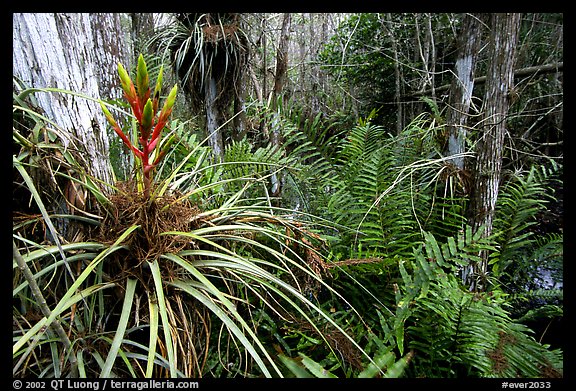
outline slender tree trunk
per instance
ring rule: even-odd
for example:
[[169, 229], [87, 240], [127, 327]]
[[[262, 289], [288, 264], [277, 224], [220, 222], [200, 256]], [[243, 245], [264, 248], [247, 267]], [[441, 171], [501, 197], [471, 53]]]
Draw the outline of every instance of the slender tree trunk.
[[[277, 105], [281, 95], [283, 87], [287, 78], [289, 30], [291, 21], [291, 13], [285, 13], [283, 17], [276, 60], [276, 69], [273, 90], [271, 96], [271, 109], [273, 114], [271, 124], [271, 132], [270, 143], [276, 147], [280, 147], [282, 140], [281, 131], [279, 121], [279, 114]], [[271, 177], [272, 187], [272, 196], [280, 196], [282, 189], [282, 178], [274, 172]]]
[[[121, 18], [127, 16], [119, 14], [87, 14], [15, 13], [13, 17], [13, 74], [22, 80], [27, 87], [44, 88], [57, 88], [76, 92], [98, 99], [107, 99], [120, 97], [120, 87], [117, 74], [117, 63], [129, 64], [132, 52], [130, 47], [123, 45], [129, 33], [122, 28]], [[106, 120], [98, 104], [90, 100], [64, 93], [37, 93], [37, 99], [47, 118], [51, 119], [62, 129], [61, 136], [64, 145], [72, 144], [84, 152], [85, 166], [89, 174], [109, 184], [114, 180], [109, 154], [109, 140], [106, 131]]]
[[[506, 121], [509, 105], [508, 99], [513, 85], [513, 73], [516, 47], [521, 18], [521, 14], [515, 13], [499, 14], [491, 14], [490, 23], [491, 32], [490, 39], [489, 63], [483, 107], [482, 135], [477, 145], [477, 158], [473, 181], [473, 190], [471, 196], [469, 221], [475, 233], [484, 226], [483, 237], [491, 235], [496, 202], [498, 195], [506, 128]], [[486, 276], [488, 264], [488, 253], [484, 251], [480, 253], [481, 261], [471, 265], [471, 270], [464, 270], [463, 279], [472, 291], [483, 291], [486, 287]]]
[[[420, 90], [424, 90], [428, 86], [430, 86], [432, 90], [432, 97], [435, 98], [434, 87], [434, 69], [435, 63], [434, 36], [432, 30], [432, 18], [430, 14], [424, 14], [426, 26], [424, 33], [423, 41], [420, 38], [421, 33], [420, 30], [420, 25], [418, 21], [419, 17], [416, 15], [415, 22], [416, 40], [418, 49], [415, 53], [415, 63], [421, 62], [423, 67], [422, 72], [423, 75], [420, 84]], [[418, 53], [420, 58], [418, 62]]]
[[427, 23], [427, 30], [426, 34], [427, 40], [430, 44], [430, 57], [428, 71], [429, 69], [428, 75], [429, 81], [432, 91], [432, 98], [436, 100], [435, 87], [436, 61], [436, 45], [435, 41], [432, 20], [432, 14], [428, 14], [426, 19]]
[[[320, 111], [320, 93], [322, 86], [319, 67], [312, 65], [309, 68], [309, 83], [308, 85], [310, 89], [310, 116], [313, 117]], [[318, 37], [316, 32], [318, 28], [318, 24], [320, 21], [321, 14], [309, 13], [309, 45], [308, 54], [306, 57], [306, 63], [311, 65], [313, 61], [318, 49], [322, 43], [322, 34]], [[324, 27], [320, 27], [321, 33]]]
[[[313, 103], [314, 113], [321, 112], [321, 102], [325, 101], [327, 94], [328, 87], [326, 81], [326, 73], [319, 65], [315, 65], [316, 72], [317, 78], [317, 83], [314, 84], [318, 86], [317, 89], [319, 93], [316, 93], [313, 99]], [[324, 44], [326, 44], [328, 40], [328, 19], [330, 14], [321, 13], [317, 15], [320, 20], [321, 25], [320, 34], [320, 38], [315, 50], [313, 60], [316, 61], [318, 57], [320, 51]]]
[[247, 132], [247, 120], [245, 98], [246, 93], [245, 82], [245, 76], [243, 75], [237, 87], [237, 93], [234, 99], [234, 116], [233, 120], [234, 128], [234, 138], [237, 142], [241, 140], [246, 136]]
[[224, 148], [223, 144], [222, 133], [219, 128], [218, 119], [218, 110], [215, 103], [218, 95], [217, 88], [217, 84], [214, 78], [210, 77], [204, 84], [205, 101], [205, 105], [207, 124], [208, 142], [212, 150], [214, 163], [223, 162]]
[[402, 76], [398, 54], [398, 47], [397, 42], [391, 27], [392, 25], [392, 14], [388, 13], [386, 15], [386, 20], [380, 19], [380, 23], [387, 33], [391, 42], [392, 51], [394, 60], [395, 88], [394, 100], [395, 100], [397, 110], [396, 111], [397, 116], [396, 123], [396, 133], [400, 134], [404, 127], [404, 120], [403, 122], [404, 112], [401, 100], [402, 90], [401, 91], [402, 81]]
[[[482, 29], [481, 16], [477, 15], [465, 14], [463, 21], [458, 43], [458, 55], [455, 66], [455, 72], [450, 91], [449, 106], [446, 123], [448, 133], [447, 152], [447, 156], [461, 155], [465, 151], [466, 127], [474, 85], [474, 71], [481, 43]], [[452, 159], [452, 163], [460, 170], [464, 170], [464, 157], [457, 156]]]
[[308, 68], [307, 50], [310, 50], [313, 44], [312, 33], [313, 29], [310, 27], [310, 34], [306, 38], [306, 20], [309, 20], [309, 26], [312, 22], [312, 14], [302, 13], [298, 19], [300, 20], [297, 27], [297, 36], [296, 38], [298, 46], [298, 61], [299, 75], [298, 80], [295, 86], [295, 92], [301, 97], [304, 107], [309, 107], [311, 95], [310, 92], [310, 84], [307, 83], [307, 75], [309, 75]]
[[[132, 23], [131, 31], [132, 43], [134, 47], [135, 51], [138, 51], [137, 43], [142, 42], [153, 34], [154, 29], [154, 25], [153, 14], [149, 13], [131, 13], [130, 15]], [[134, 53], [136, 58], [138, 57], [140, 53]]]
[[[261, 46], [260, 66], [261, 85], [253, 71], [251, 75], [258, 99], [262, 106], [266, 105], [268, 98], [268, 90], [267, 86], [268, 80], [267, 76], [268, 72], [267, 49], [267, 23], [266, 14], [259, 14], [260, 18], [260, 37], [259, 42]], [[258, 125], [258, 129], [265, 139], [269, 139], [269, 134], [267, 121], [262, 119]]]
[[[276, 58], [276, 65], [274, 83], [271, 99], [271, 106], [273, 110], [277, 110], [277, 99], [281, 96], [282, 90], [285, 84], [287, 76], [288, 60], [288, 52], [289, 32], [291, 21], [291, 13], [285, 13], [283, 18], [279, 41]], [[277, 134], [272, 133], [272, 142], [276, 145], [278, 145], [280, 141]]]
[[248, 71], [251, 80], [253, 85], [255, 94], [257, 99], [260, 104], [263, 104], [262, 88], [260, 83], [257, 78], [257, 77], [252, 67], [250, 67]]
[[265, 14], [263, 14], [261, 23], [262, 29], [262, 53], [263, 51], [262, 60], [262, 96], [264, 100], [268, 99], [267, 78], [268, 73], [267, 52], [267, 20]]

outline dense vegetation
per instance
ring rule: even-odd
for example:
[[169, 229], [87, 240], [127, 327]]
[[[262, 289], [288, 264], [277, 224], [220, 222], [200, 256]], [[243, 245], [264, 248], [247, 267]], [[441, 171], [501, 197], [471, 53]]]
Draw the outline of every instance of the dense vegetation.
[[[62, 145], [60, 125], [41, 114], [34, 93], [71, 93], [22, 85], [15, 79], [13, 108], [13, 375], [47, 377], [442, 377], [563, 377], [563, 348], [559, 325], [563, 316], [562, 143], [562, 82], [559, 73], [534, 73], [516, 81], [517, 92], [508, 112], [508, 133], [493, 228], [488, 236], [469, 225], [470, 175], [454, 167], [446, 153], [446, 98], [425, 92], [451, 83], [462, 14], [344, 14], [325, 41], [309, 41], [315, 58], [283, 71], [279, 54], [274, 79], [266, 81], [267, 61], [278, 54], [262, 44], [263, 28], [256, 15], [212, 14], [212, 26], [205, 15], [181, 15], [140, 42], [142, 54], [133, 69], [119, 69], [126, 100], [100, 101], [107, 116], [110, 138], [117, 138], [111, 152], [117, 183], [102, 183], [90, 175], [79, 145]], [[561, 14], [523, 14], [516, 68], [562, 62]], [[470, 289], [461, 276], [466, 266], [479, 261], [484, 252], [490, 261], [484, 290]], [[471, 113], [464, 157], [472, 162], [481, 132], [478, 115]], [[292, 23], [302, 30], [325, 19], [293, 15]], [[270, 99], [256, 85], [240, 90], [250, 67]], [[474, 107], [481, 112], [483, 84], [474, 88]], [[489, 59], [480, 55], [475, 74], [484, 75]], [[211, 84], [219, 93], [211, 97]]]

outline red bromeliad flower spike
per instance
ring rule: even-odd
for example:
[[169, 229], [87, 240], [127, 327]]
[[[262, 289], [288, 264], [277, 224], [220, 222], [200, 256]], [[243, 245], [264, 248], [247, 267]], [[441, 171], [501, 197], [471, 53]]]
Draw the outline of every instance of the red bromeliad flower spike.
[[126, 70], [119, 62], [118, 69], [121, 85], [124, 92], [124, 96], [130, 105], [138, 125], [140, 149], [133, 145], [129, 139], [116, 122], [113, 116], [101, 101], [100, 105], [109, 123], [125, 144], [142, 162], [144, 181], [145, 195], [149, 196], [150, 176], [151, 171], [159, 162], [165, 154], [167, 146], [158, 153], [153, 163], [150, 163], [150, 157], [155, 148], [159, 144], [161, 133], [166, 124], [174, 106], [177, 92], [177, 85], [173, 87], [165, 101], [161, 111], [157, 116], [162, 80], [162, 67], [160, 70], [152, 99], [147, 68], [143, 57], [141, 54], [138, 59], [136, 81], [136, 87]]

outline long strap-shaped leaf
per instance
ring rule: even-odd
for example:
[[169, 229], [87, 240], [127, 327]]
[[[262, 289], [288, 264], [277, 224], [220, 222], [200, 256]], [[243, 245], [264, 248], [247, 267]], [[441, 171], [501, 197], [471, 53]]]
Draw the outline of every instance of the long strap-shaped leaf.
[[[47, 319], [43, 318], [40, 322], [45, 322], [46, 325], [50, 325], [57, 317], [71, 305], [70, 300], [75, 295], [77, 290], [99, 263], [109, 255], [121, 248], [120, 244], [136, 229], [140, 227], [137, 225], [133, 225], [126, 230], [114, 243], [114, 244], [100, 253], [86, 268], [80, 275], [60, 300], [52, 311], [50, 317]], [[18, 343], [13, 346], [13, 353], [17, 351]]]
[[221, 307], [215, 306], [213, 302], [197, 297], [199, 294], [188, 285], [176, 282], [172, 284], [184, 290], [200, 301], [210, 309], [225, 323], [230, 330], [242, 343], [256, 361], [260, 368], [267, 377], [271, 377], [271, 375], [259, 354], [255, 349], [253, 344], [249, 342], [244, 333], [248, 333], [255, 342], [279, 375], [281, 376], [281, 372], [267, 352], [261, 342], [236, 309], [233, 303], [196, 268], [178, 256], [171, 254], [167, 254], [163, 256], [169, 259], [183, 267], [195, 277], [205, 288], [209, 292], [223, 304], [231, 315], [241, 324], [244, 331], [240, 330], [238, 327], [223, 310]]
[[[14, 365], [13, 370], [13, 375], [17, 370], [34, 348], [39, 342], [48, 325], [49, 325], [48, 320], [51, 317], [42, 317], [36, 324], [17, 340], [13, 347], [13, 355], [17, 353], [28, 341], [29, 343], [29, 348], [23, 353], [19, 362]], [[116, 285], [112, 283], [108, 283], [106, 284], [99, 284], [93, 285], [73, 295], [69, 298], [66, 301], [62, 306], [63, 310], [70, 308], [74, 304], [95, 293], [103, 289], [107, 289]]]
[[[45, 298], [35, 280], [33, 275], [21, 255], [14, 241], [13, 242], [13, 257], [18, 264], [30, 286], [33, 295], [44, 316], [48, 317], [51, 314], [46, 302]], [[65, 347], [66, 351], [69, 351], [71, 347], [71, 343], [62, 326], [60, 323], [55, 323], [53, 326], [59, 337], [62, 341]], [[71, 361], [70, 361], [74, 368], [76, 367], [75, 355], [70, 355]], [[60, 368], [56, 365], [54, 368], [58, 375], [59, 374]]]
[[[53, 254], [59, 252], [59, 248], [56, 246], [47, 246], [30, 252], [26, 254], [22, 255], [25, 262], [28, 263], [45, 256]], [[66, 251], [87, 250], [91, 251], [95, 250], [99, 250], [105, 247], [105, 246], [99, 243], [91, 242], [83, 242], [79, 243], [74, 243], [66, 244], [61, 246], [62, 250]], [[16, 262], [13, 262], [13, 268], [16, 268], [17, 266]]]
[[158, 330], [158, 306], [156, 296], [154, 293], [150, 293], [149, 302], [150, 333], [149, 340], [148, 354], [146, 371], [145, 378], [151, 378], [154, 365], [154, 360], [156, 351]]
[[109, 377], [122, 343], [130, 316], [133, 303], [135, 289], [137, 280], [133, 279], [127, 279], [126, 290], [122, 309], [118, 326], [112, 344], [101, 373], [100, 374], [100, 378], [104, 378]]
[[[24, 168], [21, 162], [13, 155], [13, 164], [16, 168], [26, 183], [39, 208], [48, 228], [53, 239], [59, 250], [62, 259], [66, 260], [65, 254], [62, 248], [62, 245], [58, 237], [56, 229], [53, 224], [45, 207], [39, 194], [36, 189], [32, 180]], [[65, 265], [72, 279], [74, 280], [74, 275], [70, 267], [66, 261]]]
[[[174, 281], [171, 285], [181, 289], [200, 302], [204, 305], [225, 324], [228, 329], [236, 336], [256, 361], [260, 368], [267, 377], [271, 377], [271, 375], [263, 361], [253, 345], [248, 339], [244, 333], [225, 312], [221, 307], [215, 304], [213, 300], [204, 292], [202, 292], [191, 285], [183, 281]], [[250, 330], [244, 321], [243, 328], [246, 330]], [[263, 348], [259, 342], [260, 341], [256, 341], [260, 346], [262, 350]], [[224, 297], [221, 291], [219, 296]], [[268, 358], [272, 364], [271, 357], [268, 357]]]
[[170, 372], [170, 376], [174, 378], [177, 377], [176, 362], [176, 358], [174, 352], [174, 348], [171, 333], [170, 322], [167, 314], [167, 310], [163, 287], [162, 277], [157, 260], [149, 264], [154, 281], [155, 289], [161, 318], [165, 341], [166, 348], [168, 357], [167, 356]]
[[[38, 281], [40, 277], [46, 274], [53, 273], [53, 271], [64, 264], [64, 260], [60, 260], [40, 269], [41, 270], [33, 275], [34, 280]], [[88, 260], [90, 261], [97, 255], [92, 253], [84, 253], [70, 256], [68, 259], [70, 262], [74, 262], [84, 260]], [[13, 298], [17, 295], [25, 288], [29, 285], [28, 281], [24, 280], [23, 282], [13, 289]], [[26, 258], [23, 256], [24, 260]]]
[[[290, 304], [295, 309], [299, 312], [314, 326], [314, 322], [308, 318], [304, 311], [281, 290], [283, 289], [278, 289], [275, 285], [283, 288], [299, 301], [317, 313], [321, 315], [339, 331], [349, 339], [352, 344], [358, 348], [369, 361], [372, 361], [371, 357], [337, 324], [319, 308], [305, 297], [294, 287], [263, 269], [256, 266], [253, 262], [266, 263], [265, 261], [254, 259], [249, 261], [230, 250], [225, 248], [214, 242], [205, 236], [196, 234], [198, 232], [206, 233], [212, 231], [218, 231], [224, 229], [234, 229], [240, 227], [248, 227], [253, 230], [263, 232], [268, 231], [264, 228], [260, 227], [238, 225], [223, 226], [202, 228], [191, 232], [166, 232], [162, 234], [174, 234], [178, 233], [182, 236], [187, 236], [211, 245], [227, 254], [231, 255], [231, 257], [227, 257], [213, 253], [212, 258], [226, 259], [238, 265], [242, 265], [252, 270], [251, 276], [255, 281], [257, 280], [265, 284], [269, 290], [276, 293]], [[270, 254], [280, 258], [284, 259], [293, 266], [298, 268], [317, 280], [326, 288], [337, 295], [340, 299], [346, 302], [346, 300], [330, 286], [326, 284], [313, 273], [297, 263], [273, 249], [262, 245], [259, 243], [243, 237], [242, 241], [249, 242], [255, 246], [260, 246]], [[191, 264], [180, 257], [170, 254], [166, 254], [162, 256], [169, 259], [186, 268]], [[180, 255], [186, 255], [195, 253], [199, 250], [185, 250]], [[268, 265], [280, 269], [277, 265], [268, 263]], [[316, 330], [321, 334], [320, 330]]]
[[[370, 362], [374, 361], [331, 317], [327, 315], [318, 307], [301, 294], [298, 289], [285, 282], [258, 266], [239, 257], [229, 257], [219, 256], [216, 258], [227, 259], [229, 262], [228, 267], [232, 267], [235, 271], [242, 272], [251, 278], [254, 283], [263, 285], [271, 292], [275, 293], [293, 308], [301, 314], [316, 330], [325, 339], [322, 333], [317, 327], [315, 323], [303, 309], [293, 300], [289, 296], [293, 297], [298, 301], [321, 316], [345, 336], [349, 339], [352, 344], [357, 347]], [[263, 351], [267, 358], [277, 371], [279, 372], [275, 364], [269, 357], [267, 352], [263, 348], [259, 340], [248, 326], [245, 321], [238, 313], [235, 307], [195, 266], [176, 255], [172, 254], [166, 254], [161, 257], [169, 259], [183, 267], [198, 279], [209, 291], [217, 297], [250, 335], [256, 343]], [[202, 262], [211, 263], [210, 259]]]

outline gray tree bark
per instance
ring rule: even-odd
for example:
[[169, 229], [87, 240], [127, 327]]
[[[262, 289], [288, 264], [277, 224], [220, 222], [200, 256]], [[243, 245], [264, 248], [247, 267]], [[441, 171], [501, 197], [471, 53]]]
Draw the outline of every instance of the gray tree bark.
[[[491, 30], [489, 56], [490, 62], [488, 70], [483, 107], [483, 116], [481, 137], [477, 145], [477, 157], [473, 180], [473, 188], [471, 196], [469, 221], [474, 233], [484, 226], [483, 237], [489, 236], [492, 232], [494, 213], [498, 195], [506, 128], [506, 122], [509, 105], [509, 95], [513, 87], [514, 73], [514, 62], [520, 24], [521, 14], [515, 13], [499, 14], [491, 14], [490, 21]], [[488, 253], [484, 251], [480, 253], [481, 260], [463, 271], [463, 280], [469, 286], [471, 291], [483, 291], [486, 287], [486, 279], [488, 264]]]
[[[285, 13], [282, 22], [278, 47], [276, 55], [276, 64], [274, 82], [271, 99], [272, 110], [275, 110], [277, 106], [277, 100], [280, 96], [287, 79], [288, 59], [289, 30], [291, 23], [291, 13]], [[273, 132], [272, 138], [272, 142], [276, 145], [281, 141], [274, 138], [279, 136]]]
[[[13, 75], [19, 78], [27, 87], [40, 88], [55, 88], [72, 91], [97, 99], [120, 98], [121, 91], [117, 70], [117, 63], [121, 62], [129, 68], [132, 56], [132, 48], [125, 42], [131, 42], [129, 34], [122, 27], [122, 14], [64, 14], [42, 13], [14, 13], [13, 18]], [[63, 93], [37, 93], [37, 99], [46, 116], [62, 128], [62, 142], [66, 145], [72, 144], [83, 150], [89, 175], [108, 183], [112, 183], [113, 175], [109, 157], [109, 140], [106, 131], [106, 120], [97, 102], [74, 95]]]
[[399, 50], [397, 42], [393, 32], [391, 29], [392, 23], [392, 14], [388, 13], [386, 15], [386, 21], [380, 19], [380, 23], [387, 33], [391, 42], [392, 50], [394, 57], [395, 86], [395, 92], [394, 99], [397, 107], [396, 132], [399, 136], [404, 128], [404, 108], [401, 100], [403, 77], [400, 66], [400, 62], [398, 54]]
[[[271, 96], [271, 110], [273, 114], [271, 126], [271, 134], [270, 141], [274, 146], [279, 147], [283, 143], [279, 123], [279, 114], [277, 104], [287, 77], [288, 61], [288, 53], [289, 31], [291, 23], [291, 13], [285, 13], [283, 18], [276, 58], [276, 66], [273, 90]], [[280, 196], [282, 189], [282, 180], [281, 175], [273, 173], [271, 177], [272, 187], [272, 196]]]
[[[458, 56], [455, 65], [455, 72], [450, 91], [449, 108], [446, 119], [448, 135], [447, 150], [447, 156], [453, 156], [461, 154], [465, 151], [466, 127], [474, 85], [474, 71], [482, 39], [482, 28], [481, 15], [476, 15], [466, 14], [464, 17], [458, 43], [459, 49]], [[452, 159], [452, 163], [460, 170], [464, 170], [464, 158], [461, 156], [457, 156]]]
[[215, 104], [218, 94], [216, 81], [212, 75], [204, 84], [206, 118], [207, 122], [208, 143], [212, 149], [213, 159], [215, 163], [219, 163], [223, 161], [224, 153], [224, 147], [222, 135], [218, 121], [218, 117], [219, 115], [216, 103]]

